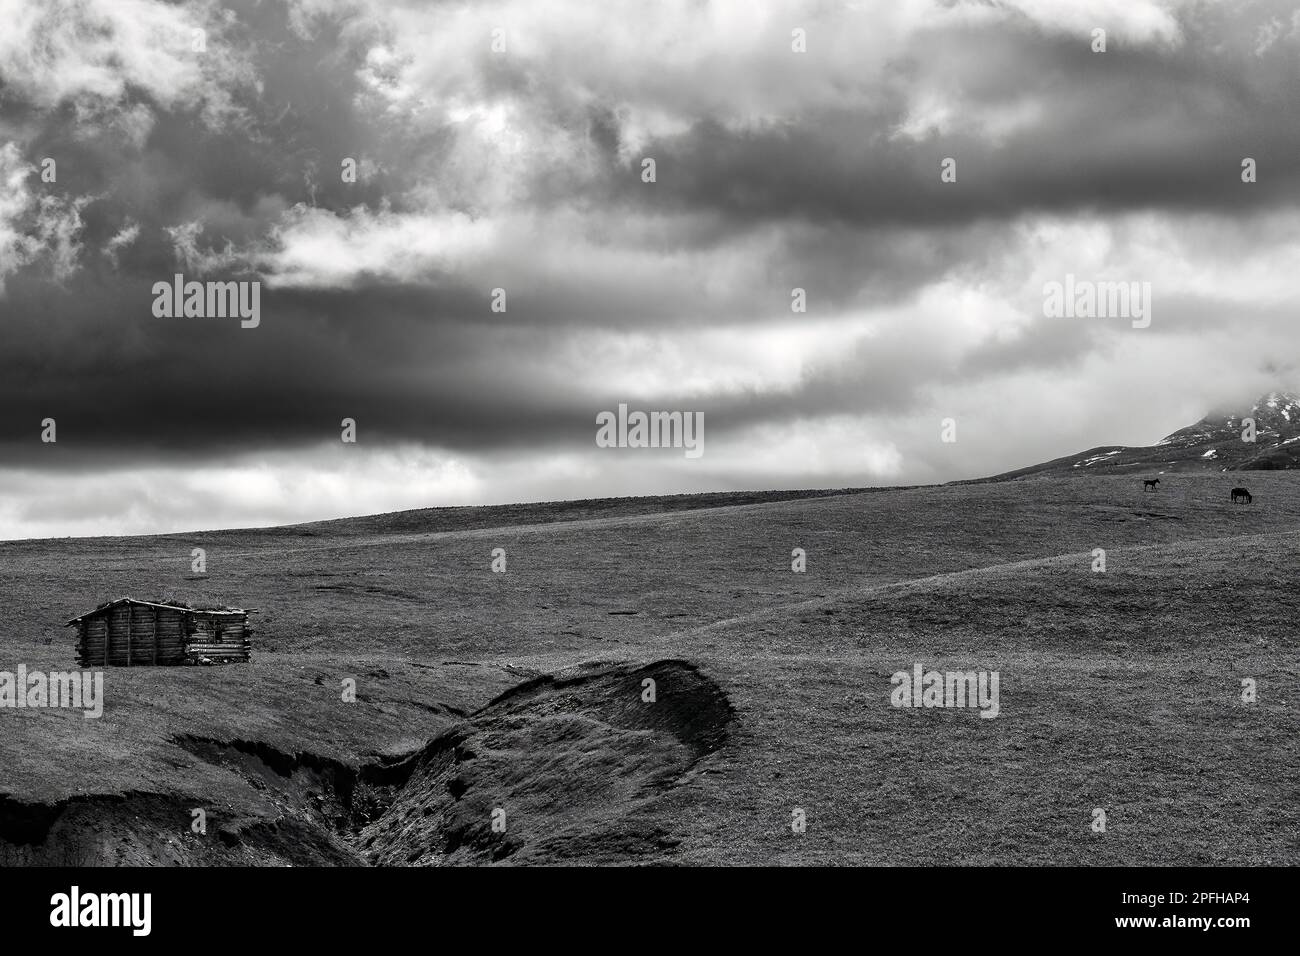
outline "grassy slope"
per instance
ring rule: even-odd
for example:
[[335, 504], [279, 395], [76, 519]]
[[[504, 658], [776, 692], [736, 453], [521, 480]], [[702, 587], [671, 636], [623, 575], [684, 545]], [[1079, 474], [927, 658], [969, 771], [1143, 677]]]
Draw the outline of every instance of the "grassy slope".
[[[259, 799], [241, 780], [167, 742], [174, 733], [258, 740], [350, 761], [411, 749], [526, 676], [588, 660], [690, 659], [720, 682], [740, 714], [730, 743], [643, 809], [680, 840], [679, 858], [702, 862], [1256, 862], [1300, 859], [1298, 678], [1291, 572], [1300, 543], [1300, 484], [1282, 474], [1250, 476], [1254, 507], [1229, 507], [1227, 476], [1178, 476], [1145, 496], [1135, 479], [1105, 477], [911, 489], [657, 513], [645, 501], [616, 507], [532, 506], [500, 515], [464, 508], [261, 531], [0, 544], [0, 584], [11, 612], [0, 626], [0, 667], [71, 668], [71, 633], [58, 624], [110, 595], [171, 596], [261, 607], [250, 668], [110, 671], [106, 717], [97, 723], [59, 712], [0, 712], [0, 790], [30, 801], [87, 792], [180, 792], [215, 804], [250, 805]], [[888, 707], [889, 675], [916, 661], [942, 669], [984, 667], [1002, 672], [1002, 717]], [[1258, 677], [1262, 701], [1249, 709], [1236, 702], [1242, 676]], [[208, 576], [190, 575], [190, 547], [207, 548]], [[1089, 832], [1092, 807], [1108, 809], [1110, 833]], [[790, 573], [790, 548], [808, 549], [808, 574]], [[340, 678], [358, 679], [359, 703], [339, 701]], [[790, 834], [790, 808], [808, 811], [809, 833]], [[493, 547], [507, 548], [508, 574], [488, 572]], [[1090, 550], [1107, 548], [1109, 572], [1092, 574]], [[506, 516], [513, 527], [481, 527]]]

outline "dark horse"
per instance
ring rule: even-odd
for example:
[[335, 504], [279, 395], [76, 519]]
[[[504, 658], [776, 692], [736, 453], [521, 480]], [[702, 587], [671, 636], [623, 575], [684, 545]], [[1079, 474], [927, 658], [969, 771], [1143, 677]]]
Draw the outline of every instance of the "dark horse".
[[1239, 487], [1231, 490], [1231, 500], [1234, 504], [1241, 500], [1248, 504], [1253, 502], [1253, 498], [1247, 489]]
[[1148, 490], [1157, 491], [1156, 487], [1161, 480], [1157, 478], [1152, 480], [1144, 479], [1144, 491]]

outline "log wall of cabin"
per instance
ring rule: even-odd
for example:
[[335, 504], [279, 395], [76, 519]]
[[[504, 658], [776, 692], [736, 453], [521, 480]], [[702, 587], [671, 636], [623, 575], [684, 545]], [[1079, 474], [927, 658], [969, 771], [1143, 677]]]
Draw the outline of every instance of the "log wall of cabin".
[[183, 611], [127, 604], [113, 607], [78, 624], [80, 649], [80, 666], [140, 666], [174, 664], [182, 662], [185, 656], [183, 618]]
[[250, 645], [249, 638], [251, 631], [244, 616], [231, 614], [217, 615], [208, 615], [195, 611], [191, 618], [185, 653], [192, 661], [202, 657], [212, 660], [248, 660], [250, 656]]

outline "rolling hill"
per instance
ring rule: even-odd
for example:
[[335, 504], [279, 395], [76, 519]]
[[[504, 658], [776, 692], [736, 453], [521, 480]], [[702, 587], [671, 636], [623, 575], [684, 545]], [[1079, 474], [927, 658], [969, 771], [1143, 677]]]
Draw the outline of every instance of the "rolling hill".
[[[507, 513], [450, 508], [286, 528], [147, 537], [0, 542], [0, 587], [10, 610], [0, 622], [0, 669], [70, 669], [74, 645], [61, 623], [108, 595], [164, 596], [258, 607], [252, 664], [206, 668], [114, 668], [106, 673], [103, 719], [53, 709], [0, 710], [0, 862], [124, 864], [971, 863], [1286, 863], [1300, 852], [1300, 678], [1293, 569], [1300, 556], [1300, 489], [1286, 473], [1252, 476], [1253, 508], [1229, 507], [1220, 474], [1174, 475], [1155, 500], [1129, 477], [1073, 471], [1071, 478], [771, 497], [517, 506]], [[913, 667], [997, 670], [1003, 683], [999, 718], [952, 710], [900, 710], [890, 705], [891, 674]], [[190, 573], [190, 548], [207, 549], [208, 574]], [[509, 555], [505, 574], [490, 571], [493, 548]], [[1258, 682], [1258, 702], [1241, 701], [1245, 678]], [[806, 550], [807, 571], [791, 571], [792, 549]], [[1090, 828], [1098, 807], [1108, 814], [1106, 833]], [[792, 831], [794, 811], [805, 813], [807, 832]], [[207, 832], [190, 826], [201, 808]]]

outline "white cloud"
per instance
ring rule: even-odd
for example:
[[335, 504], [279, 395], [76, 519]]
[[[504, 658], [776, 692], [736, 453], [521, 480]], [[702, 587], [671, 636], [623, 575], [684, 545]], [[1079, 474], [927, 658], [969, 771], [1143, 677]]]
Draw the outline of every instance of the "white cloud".
[[[0, 79], [16, 95], [39, 108], [50, 109], [70, 101], [93, 116], [97, 104], [127, 102], [134, 87], [168, 109], [201, 105], [214, 123], [232, 109], [229, 91], [249, 75], [240, 51], [220, 43], [224, 23], [217, 4], [205, 2], [164, 3], [147, 0], [0, 0]], [[205, 31], [207, 52], [193, 50], [197, 30]]]
[[103, 252], [115, 268], [118, 263], [118, 258], [122, 250], [128, 247], [136, 241], [140, 234], [140, 224], [129, 219], [123, 226], [105, 245]]
[[66, 197], [36, 194], [28, 181], [36, 178], [36, 171], [22, 160], [15, 143], [0, 144], [0, 229], [0, 298], [4, 295], [6, 277], [22, 267], [38, 261], [44, 262], [54, 280], [63, 281], [77, 268], [81, 248], [80, 236], [83, 226], [81, 212], [93, 197], [83, 196]]

